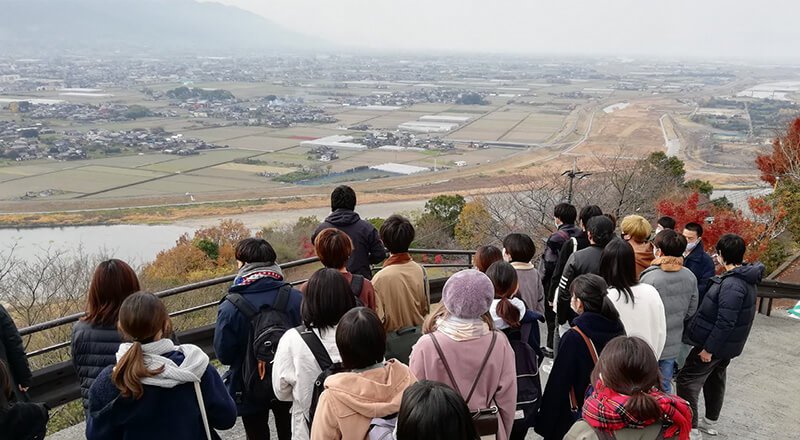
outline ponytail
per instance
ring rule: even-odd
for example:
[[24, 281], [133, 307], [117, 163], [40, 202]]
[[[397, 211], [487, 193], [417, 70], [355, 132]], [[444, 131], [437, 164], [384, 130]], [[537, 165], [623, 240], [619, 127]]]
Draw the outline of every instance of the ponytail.
[[518, 277], [516, 271], [512, 265], [504, 261], [498, 261], [491, 264], [485, 272], [492, 282], [495, 290], [495, 298], [500, 300], [496, 308], [497, 315], [506, 323], [511, 327], [517, 328], [520, 327], [521, 314], [518, 308], [511, 303], [510, 298], [518, 291]]
[[649, 390], [631, 390], [630, 397], [624, 406], [626, 411], [635, 418], [641, 421], [654, 420], [660, 420], [662, 413], [661, 407], [655, 397], [648, 393]]
[[607, 295], [603, 297], [602, 305], [599, 313], [607, 319], [613, 321], [619, 321], [619, 313], [614, 304]]
[[122, 396], [128, 398], [132, 397], [137, 400], [141, 398], [143, 394], [143, 390], [142, 379], [155, 376], [164, 371], [163, 364], [159, 369], [151, 371], [147, 369], [144, 363], [144, 354], [142, 345], [139, 341], [134, 341], [129, 349], [121, 358], [117, 363], [112, 374], [112, 381], [119, 390]]
[[521, 318], [519, 309], [511, 303], [510, 299], [506, 296], [503, 296], [497, 305], [496, 312], [499, 317], [511, 327], [516, 328], [520, 327], [520, 320]]

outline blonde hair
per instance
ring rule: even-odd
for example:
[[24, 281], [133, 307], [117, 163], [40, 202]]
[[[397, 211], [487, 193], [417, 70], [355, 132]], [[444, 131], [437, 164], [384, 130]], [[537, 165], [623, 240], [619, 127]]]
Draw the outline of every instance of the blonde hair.
[[637, 215], [629, 215], [622, 220], [621, 226], [622, 234], [628, 236], [637, 243], [641, 243], [645, 242], [652, 232], [652, 227], [648, 221], [644, 217]]

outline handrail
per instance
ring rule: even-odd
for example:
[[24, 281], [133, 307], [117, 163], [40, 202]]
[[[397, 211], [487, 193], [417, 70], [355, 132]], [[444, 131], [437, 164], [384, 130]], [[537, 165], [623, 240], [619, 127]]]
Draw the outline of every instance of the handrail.
[[[158, 298], [165, 298], [209, 287], [232, 282], [237, 275], [233, 274], [175, 287], [154, 293]], [[35, 333], [77, 322], [84, 316], [86, 312], [82, 312], [25, 327], [19, 330], [21, 336], [29, 336]], [[455, 268], [464, 267], [471, 265], [471, 259], [475, 252], [470, 250], [419, 249], [409, 249], [410, 254], [430, 254], [466, 256], [468, 260], [466, 264], [424, 264], [425, 267]], [[290, 269], [318, 262], [319, 258], [315, 256], [280, 264], [281, 269]], [[27, 354], [29, 358], [64, 348], [69, 345], [69, 340], [36, 350]], [[172, 316], [179, 316], [213, 307], [218, 302], [212, 302], [169, 313]], [[308, 280], [301, 280], [290, 283], [296, 286]]]

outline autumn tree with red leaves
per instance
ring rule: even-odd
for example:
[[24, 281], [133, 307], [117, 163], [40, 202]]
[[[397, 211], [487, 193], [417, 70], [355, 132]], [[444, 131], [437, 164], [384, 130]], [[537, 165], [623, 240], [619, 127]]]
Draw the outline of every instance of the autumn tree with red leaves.
[[756, 164], [761, 172], [761, 179], [774, 186], [774, 194], [767, 198], [783, 213], [785, 227], [792, 235], [795, 242], [800, 242], [800, 117], [789, 124], [786, 133], [773, 141], [771, 154], [759, 155], [756, 160]]

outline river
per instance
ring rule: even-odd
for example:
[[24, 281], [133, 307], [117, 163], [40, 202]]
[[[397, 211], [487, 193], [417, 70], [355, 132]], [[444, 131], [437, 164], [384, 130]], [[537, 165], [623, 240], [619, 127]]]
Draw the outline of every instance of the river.
[[[122, 259], [136, 266], [152, 261], [160, 251], [170, 248], [183, 233], [191, 233], [200, 228], [216, 225], [222, 218], [206, 217], [179, 221], [166, 225], [122, 225], [45, 228], [0, 229], [0, 254], [7, 254], [10, 248], [15, 245], [14, 255], [22, 261], [32, 261], [44, 254], [45, 249], [62, 251], [67, 255], [75, 255], [79, 250], [89, 256], [100, 255]], [[224, 217], [240, 221], [255, 232], [266, 226], [278, 226], [284, 224], [293, 224], [299, 218], [305, 216], [314, 216], [323, 220], [330, 212], [330, 208], [312, 208], [288, 211], [261, 212], [233, 215]], [[363, 218], [376, 217], [386, 217], [394, 213], [408, 213], [423, 209], [425, 200], [358, 205], [357, 210]]]

